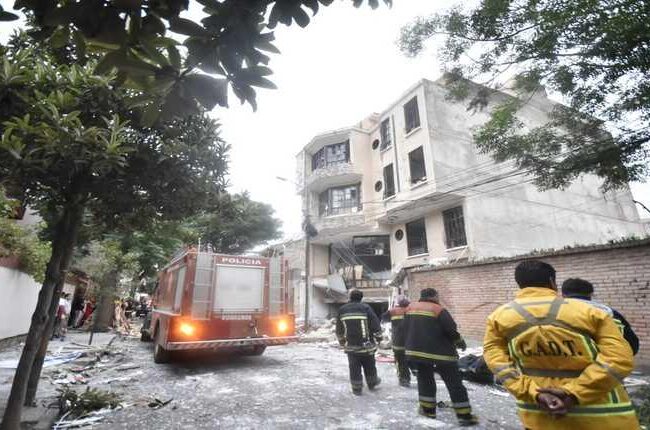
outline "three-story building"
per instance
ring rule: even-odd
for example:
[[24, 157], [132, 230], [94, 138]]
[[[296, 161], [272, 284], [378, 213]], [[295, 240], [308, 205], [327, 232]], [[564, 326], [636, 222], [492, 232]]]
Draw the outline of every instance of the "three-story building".
[[[511, 162], [495, 163], [489, 155], [479, 153], [472, 142], [472, 130], [487, 120], [488, 112], [469, 112], [465, 103], [449, 101], [444, 79], [436, 81], [421, 80], [381, 113], [375, 114], [353, 126], [316, 135], [297, 155], [298, 191], [318, 233], [311, 241], [311, 279], [314, 286], [314, 304], [346, 300], [331, 284], [343, 281], [348, 288], [364, 288], [368, 301], [386, 306], [396, 274], [407, 267], [521, 254], [537, 249], [559, 248], [579, 244], [601, 243], [623, 237], [646, 235], [628, 187], [603, 193], [600, 178], [585, 174], [564, 190], [539, 191], [526, 171], [516, 168]], [[555, 104], [541, 91], [531, 97], [519, 114], [524, 126], [530, 128], [544, 124]], [[493, 103], [511, 95], [503, 93], [494, 96]], [[326, 307], [322, 307], [315, 316], [326, 316]]]

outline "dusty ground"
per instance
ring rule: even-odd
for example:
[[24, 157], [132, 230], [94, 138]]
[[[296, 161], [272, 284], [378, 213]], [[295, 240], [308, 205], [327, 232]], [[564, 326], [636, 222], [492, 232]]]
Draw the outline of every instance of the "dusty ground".
[[[80, 389], [90, 386], [120, 392], [127, 406], [123, 409], [112, 412], [92, 428], [106, 429], [127, 428], [184, 429], [209, 428], [274, 428], [278, 429], [307, 428], [337, 429], [342, 428], [381, 428], [392, 429], [415, 428], [455, 428], [455, 417], [450, 409], [440, 409], [438, 421], [417, 416], [417, 389], [398, 387], [393, 365], [389, 363], [378, 363], [378, 371], [384, 382], [376, 393], [365, 390], [362, 397], [353, 396], [349, 389], [346, 357], [342, 351], [328, 343], [302, 343], [269, 348], [262, 357], [204, 356], [187, 357], [173, 364], [157, 365], [153, 363], [151, 346], [131, 337], [113, 342], [113, 355], [105, 357], [99, 369], [87, 370], [87, 385], [71, 385]], [[482, 422], [481, 429], [520, 429], [514, 411], [514, 403], [509, 397], [489, 387], [467, 383], [473, 405]], [[48, 372], [48, 384], [69, 374], [66, 369]], [[148, 404], [155, 398], [164, 401], [174, 399], [161, 409], [153, 409]], [[444, 387], [440, 383], [439, 400], [450, 400]], [[72, 363], [60, 367], [75, 368]]]
[[[28, 409], [43, 429], [44, 414], [42, 406], [52, 402], [55, 389], [66, 384], [79, 391], [90, 387], [117, 392], [123, 397], [124, 408], [107, 412], [92, 428], [105, 429], [125, 428], [186, 429], [302, 429], [306, 428], [341, 429], [401, 429], [456, 428], [453, 410], [440, 407], [437, 421], [417, 416], [417, 389], [398, 386], [393, 364], [378, 361], [378, 371], [384, 381], [377, 392], [365, 391], [362, 397], [353, 396], [349, 390], [346, 355], [330, 342], [298, 343], [286, 346], [268, 348], [264, 356], [254, 357], [192, 355], [183, 357], [172, 364], [156, 365], [152, 359], [152, 346], [132, 337], [120, 338], [113, 342], [108, 354], [103, 354], [99, 362], [97, 352], [86, 350], [85, 356], [72, 362], [46, 368], [39, 392], [40, 412]], [[513, 400], [506, 394], [492, 387], [466, 382], [474, 410], [481, 420], [480, 429], [521, 429], [515, 413]], [[84, 349], [79, 345], [88, 335], [77, 334], [77, 344], [70, 342], [64, 344], [52, 343], [52, 348], [61, 353]], [[10, 369], [0, 369], [0, 400], [6, 400], [11, 373]], [[450, 401], [444, 385], [439, 382], [438, 401]], [[19, 353], [17, 349], [0, 354], [0, 361], [10, 359]], [[103, 335], [97, 346], [107, 345], [113, 335]], [[159, 408], [152, 407], [155, 399], [169, 403]]]

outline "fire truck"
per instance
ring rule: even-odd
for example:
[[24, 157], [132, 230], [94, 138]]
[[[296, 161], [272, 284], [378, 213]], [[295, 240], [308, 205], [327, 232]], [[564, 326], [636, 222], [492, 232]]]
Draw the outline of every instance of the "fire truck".
[[271, 258], [217, 254], [189, 249], [177, 256], [160, 271], [158, 285], [154, 298], [150, 321], [142, 329], [143, 340], [154, 340], [154, 362], [159, 363], [169, 362], [172, 352], [183, 350], [216, 350], [237, 352], [248, 355], [262, 355], [267, 346], [286, 344], [297, 339], [295, 335], [295, 317], [292, 311], [292, 298], [288, 287], [286, 261], [281, 258]]

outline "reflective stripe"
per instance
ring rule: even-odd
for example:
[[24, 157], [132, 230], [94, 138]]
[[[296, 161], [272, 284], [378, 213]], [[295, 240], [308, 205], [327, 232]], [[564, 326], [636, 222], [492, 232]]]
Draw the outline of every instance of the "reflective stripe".
[[360, 316], [362, 315], [346, 315], [348, 316], [340, 317], [341, 321], [352, 320], [363, 320], [367, 319], [367, 317], [366, 315]]
[[434, 360], [449, 361], [457, 361], [457, 357], [456, 356], [452, 356], [433, 354], [416, 351], [414, 351], [406, 350], [405, 354], [408, 355], [421, 358], [425, 358]]
[[406, 347], [398, 346], [393, 345], [392, 348], [395, 351], [404, 351]]
[[406, 313], [410, 316], [414, 315], [421, 316], [433, 317], [437, 317], [437, 315], [435, 312], [427, 311], [413, 310]]
[[433, 409], [436, 407], [436, 403], [429, 402], [423, 401], [419, 401], [419, 404], [424, 407], [426, 408]]
[[524, 375], [532, 376], [545, 377], [570, 378], [577, 378], [582, 374], [582, 370], [569, 370], [547, 369], [522, 368], [521, 371]]
[[396, 315], [391, 317], [391, 321], [400, 320], [402, 320], [404, 317], [404, 315]]
[[432, 402], [436, 402], [436, 398], [434, 397], [422, 396], [418, 396], [419, 400], [423, 401]]
[[507, 374], [496, 377], [496, 381], [500, 383], [504, 383], [506, 381], [510, 379], [517, 379], [520, 375], [520, 373], [516, 371], [512, 371], [508, 373]]
[[467, 407], [469, 408], [461, 408], [455, 409], [455, 413], [458, 415], [463, 415], [471, 413], [471, 408]]
[[490, 369], [494, 374], [498, 374], [507, 369], [515, 369], [513, 368], [515, 367], [510, 364], [500, 365], [502, 366], [491, 367]]
[[[610, 404], [602, 404], [586, 406], [576, 406], [570, 409], [566, 416], [578, 416], [593, 415], [597, 416], [612, 415], [621, 415], [634, 414], [635, 411], [631, 403]], [[540, 412], [547, 413], [542, 411], [538, 405], [529, 403], [517, 402], [517, 407], [523, 410], [535, 412]]]
[[465, 402], [452, 403], [453, 407], [456, 408], [470, 407], [470, 405], [469, 401]]
[[614, 378], [621, 384], [623, 384], [623, 380], [624, 378], [610, 366], [606, 364], [599, 361], [597, 361], [594, 363], [603, 368]]

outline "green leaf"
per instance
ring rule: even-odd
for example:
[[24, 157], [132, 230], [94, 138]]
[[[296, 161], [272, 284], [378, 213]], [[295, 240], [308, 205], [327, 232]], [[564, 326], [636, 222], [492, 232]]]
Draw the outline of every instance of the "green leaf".
[[86, 55], [86, 49], [87, 51], [86, 43], [85, 39], [82, 33], [78, 31], [74, 31], [72, 35], [73, 37], [73, 41], [79, 57], [84, 58]]
[[183, 18], [176, 17], [169, 20], [170, 26], [170, 30], [173, 32], [189, 36], [202, 37], [202, 38], [211, 37], [211, 34], [200, 25], [193, 21]]
[[277, 54], [281, 54], [281, 51], [271, 43], [266, 41], [259, 41], [255, 43], [255, 46], [260, 49], [265, 51], [270, 52]]
[[161, 66], [166, 66], [171, 64], [168, 59], [154, 47], [143, 40], [141, 46], [142, 49], [148, 58], [153, 62]]
[[309, 24], [310, 20], [309, 16], [308, 15], [301, 7], [297, 7], [294, 12], [293, 17], [296, 22], [299, 26], [303, 28], [307, 26]]
[[107, 75], [112, 69], [116, 67], [117, 60], [121, 53], [117, 51], [113, 51], [104, 55], [100, 61], [97, 64], [94, 70], [94, 73], [100, 75]]
[[70, 35], [68, 27], [63, 27], [56, 30], [51, 37], [49, 41], [53, 48], [58, 49], [63, 47], [67, 45], [69, 41]]
[[180, 69], [182, 65], [182, 62], [180, 54], [178, 50], [175, 46], [168, 46], [167, 49], [170, 64], [176, 69]]
[[152, 103], [148, 107], [144, 109], [143, 114], [141, 120], [142, 125], [146, 127], [151, 127], [155, 124], [159, 117], [161, 112], [157, 103]]
[[227, 108], [227, 81], [224, 79], [217, 79], [207, 75], [193, 74], [185, 77], [182, 82], [184, 88], [190, 95], [198, 100], [200, 104], [208, 110], [212, 110], [217, 104]]
[[143, 18], [142, 23], [142, 28], [143, 32], [150, 34], [157, 34], [164, 35], [166, 31], [165, 25], [161, 19], [151, 14], [148, 14]]
[[0, 11], [0, 21], [12, 21], [20, 19], [18, 18], [20, 17], [12, 13], [4, 11]]

